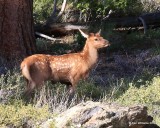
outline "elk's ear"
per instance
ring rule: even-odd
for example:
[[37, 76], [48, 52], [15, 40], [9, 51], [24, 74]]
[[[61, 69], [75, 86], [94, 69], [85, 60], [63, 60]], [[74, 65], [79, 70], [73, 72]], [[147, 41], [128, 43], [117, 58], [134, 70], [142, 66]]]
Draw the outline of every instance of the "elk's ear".
[[101, 29], [95, 34], [101, 35]]
[[83, 37], [88, 38], [88, 35], [83, 32], [83, 31], [79, 29], [80, 32]]

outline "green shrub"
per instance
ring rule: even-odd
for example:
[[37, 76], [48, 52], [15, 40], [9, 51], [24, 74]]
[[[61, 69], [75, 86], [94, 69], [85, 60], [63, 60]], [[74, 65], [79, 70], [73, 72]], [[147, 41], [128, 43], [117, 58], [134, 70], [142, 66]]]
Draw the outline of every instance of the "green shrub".
[[50, 42], [46, 40], [41, 38], [37, 38], [36, 41], [36, 45], [37, 49], [39, 52], [44, 51], [50, 51], [51, 42]]
[[[72, 10], [80, 10], [81, 13], [82, 11], [82, 17], [80, 17], [86, 21], [89, 20], [94, 20], [98, 18], [104, 18], [108, 13], [111, 9], [115, 11], [116, 15], [122, 16], [126, 16], [137, 15], [141, 13], [143, 9], [141, 1], [137, 0], [118, 0], [120, 1], [114, 0], [109, 0], [103, 1], [91, 0], [93, 1], [87, 0], [79, 0], [75, 2], [73, 1], [68, 1], [67, 4], [67, 10], [71, 9]], [[33, 8], [34, 16], [35, 23], [44, 23], [51, 14], [53, 10], [53, 0], [34, 0]], [[61, 9], [62, 1], [58, 1], [57, 7], [58, 9], [58, 11], [60, 7]]]
[[77, 92], [79, 97], [82, 98], [88, 99], [99, 100], [102, 98], [105, 93], [105, 89], [99, 86], [96, 86], [94, 82], [94, 81], [89, 80], [91, 81], [85, 81], [81, 80], [78, 85], [76, 91]]
[[11, 72], [11, 70], [6, 73], [5, 76], [3, 73], [0, 77], [0, 89], [3, 90], [4, 93], [6, 93], [5, 96], [2, 96], [6, 103], [10, 102], [14, 102], [14, 99], [21, 99], [22, 97], [22, 96], [24, 89], [26, 83], [24, 81], [22, 76], [18, 70], [17, 69], [13, 69]]
[[35, 23], [42, 23], [50, 16], [53, 9], [53, 0], [34, 0], [33, 8], [34, 18]]
[[36, 44], [38, 52], [46, 52], [48, 54], [52, 53], [53, 54], [64, 54], [70, 52], [74, 49], [74, 50], [77, 49], [73, 47], [77, 47], [77, 44], [80, 45], [77, 43], [76, 45], [76, 41], [75, 43], [70, 42], [68, 43], [64, 41], [66, 40], [58, 41], [48, 41], [44, 39], [38, 38], [36, 40]]
[[158, 89], [160, 85], [160, 77], [154, 77], [152, 81], [153, 82], [148, 82], [147, 80], [145, 84], [140, 86], [140, 88], [136, 88], [138, 87], [134, 86], [134, 83], [130, 83], [130, 86], [128, 90], [121, 96], [120, 97], [118, 100], [120, 102], [127, 105], [136, 103], [149, 104], [153, 104], [153, 102], [158, 102], [160, 98], [160, 90]]
[[95, 0], [89, 1], [91, 0], [79, 0], [78, 2], [74, 3], [76, 8], [80, 10], [84, 14], [82, 15], [86, 15], [87, 19], [93, 19], [105, 17], [108, 14], [109, 10], [113, 10], [115, 11], [117, 15], [122, 16], [127, 15], [131, 16], [132, 15], [137, 15], [141, 13], [142, 9], [142, 5], [140, 1], [138, 0], [118, 0], [120, 1], [115, 0], [99, 1]]
[[11, 105], [5, 105], [1, 104], [0, 107], [0, 117], [1, 115], [0, 122], [0, 127], [8, 126], [21, 127], [24, 125], [26, 124], [24, 123], [32, 124], [32, 126], [37, 126], [43, 121], [49, 118], [50, 116], [48, 109], [48, 107], [46, 106], [39, 108], [34, 107], [33, 105], [29, 104], [26, 107], [22, 102], [18, 101]]
[[155, 122], [160, 125], [160, 115], [159, 111], [160, 103], [160, 88], [159, 90], [160, 84], [160, 76], [156, 76], [158, 77], [154, 77], [151, 82], [147, 81], [146, 82], [143, 86], [142, 84], [138, 89], [133, 83], [128, 84], [130, 85], [129, 89], [121, 96], [117, 99], [118, 102], [124, 105], [128, 105], [130, 106], [136, 104], [142, 104], [147, 106], [149, 110], [149, 112], [154, 118], [154, 122]]
[[76, 35], [75, 36], [75, 42], [73, 43], [78, 43], [77, 51], [78, 49], [78, 51], [82, 50], [85, 44], [86, 39], [79, 33]]
[[147, 38], [150, 39], [160, 39], [160, 29], [151, 29], [147, 30]]
[[129, 51], [138, 50], [143, 49], [141, 50], [152, 48], [156, 48], [157, 50], [155, 51], [160, 51], [158, 50], [160, 45], [159, 44], [160, 37], [160, 33], [159, 29], [156, 30], [150, 29], [148, 31], [147, 29], [147, 33], [146, 35], [142, 32], [141, 31], [135, 32], [131, 32], [130, 34], [123, 32], [125, 33], [112, 32], [112, 34], [109, 34], [109, 38], [111, 41], [111, 45], [112, 46], [108, 47], [109, 51]]
[[[111, 9], [115, 12], [115, 17], [124, 16], [135, 16], [139, 15], [143, 12], [150, 12], [157, 11], [158, 9], [159, 2], [157, 1], [151, 1], [147, 0], [143, 1], [139, 0], [105, 0], [99, 1], [95, 0], [89, 1], [91, 0], [79, 0], [75, 2], [76, 1], [70, 0], [72, 1], [67, 1], [67, 9], [65, 10], [80, 10], [80, 12], [82, 12], [81, 18], [85, 21], [90, 20], [101, 19], [105, 17]], [[51, 14], [53, 10], [53, 4], [54, 4], [53, 0], [34, 0], [33, 9], [34, 15], [34, 19], [35, 23], [44, 23]], [[60, 10], [62, 3], [62, 1], [56, 1], [58, 2], [57, 6], [57, 10]], [[67, 13], [64, 15], [68, 15]], [[68, 16], [63, 16], [66, 17]]]

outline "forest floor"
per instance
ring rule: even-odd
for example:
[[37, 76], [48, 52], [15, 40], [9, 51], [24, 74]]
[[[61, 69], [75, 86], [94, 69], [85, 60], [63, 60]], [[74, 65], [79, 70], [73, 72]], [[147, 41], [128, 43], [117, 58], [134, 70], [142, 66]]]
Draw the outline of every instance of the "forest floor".
[[[151, 49], [139, 50], [133, 51], [128, 54], [126, 51], [126, 53], [122, 52], [116, 52], [108, 54], [107, 52], [105, 53], [101, 53], [97, 64], [92, 73], [93, 76], [95, 81], [100, 84], [102, 85], [106, 85], [111, 78], [113, 79], [128, 78], [137, 79], [137, 77], [138, 77], [144, 81], [145, 80], [149, 80], [151, 76], [153, 77], [159, 75], [160, 71], [160, 56], [159, 54], [155, 54], [156, 51], [152, 51], [154, 50], [150, 48]], [[142, 76], [142, 74], [147, 76], [145, 77], [147, 78], [141, 78]], [[151, 75], [150, 77], [148, 76]]]

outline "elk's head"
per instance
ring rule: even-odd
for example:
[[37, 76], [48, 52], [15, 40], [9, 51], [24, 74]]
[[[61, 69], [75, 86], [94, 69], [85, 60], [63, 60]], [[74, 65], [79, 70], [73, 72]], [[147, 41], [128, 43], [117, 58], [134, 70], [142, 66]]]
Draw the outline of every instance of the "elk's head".
[[94, 34], [95, 33], [91, 33], [88, 35], [84, 33], [84, 32], [79, 29], [79, 30], [82, 35], [83, 36], [88, 39], [87, 40], [86, 42], [91, 46], [92, 46], [97, 49], [109, 46], [110, 45], [109, 41], [100, 36], [100, 33], [101, 31], [98, 32]]

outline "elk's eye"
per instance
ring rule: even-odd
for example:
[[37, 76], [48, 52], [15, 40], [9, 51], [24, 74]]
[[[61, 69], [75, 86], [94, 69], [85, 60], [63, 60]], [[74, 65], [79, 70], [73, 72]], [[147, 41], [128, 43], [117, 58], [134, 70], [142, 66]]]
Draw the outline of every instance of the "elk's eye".
[[98, 41], [97, 37], [95, 40], [96, 41]]

